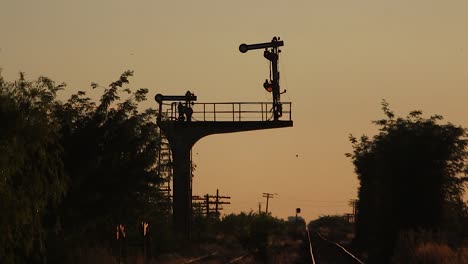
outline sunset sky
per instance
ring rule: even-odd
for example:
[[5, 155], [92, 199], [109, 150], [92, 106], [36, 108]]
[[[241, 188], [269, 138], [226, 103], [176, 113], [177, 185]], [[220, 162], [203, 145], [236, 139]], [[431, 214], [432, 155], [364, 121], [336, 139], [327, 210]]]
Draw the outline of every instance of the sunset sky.
[[88, 85], [94, 81], [105, 87], [127, 69], [135, 70], [135, 76], [130, 79], [132, 88], [146, 87], [151, 91], [146, 107], [157, 107], [152, 97], [157, 93], [183, 95], [188, 89], [196, 94], [199, 102], [248, 101], [271, 101], [270, 95], [261, 87], [270, 72], [261, 50], [239, 53], [238, 46], [242, 43], [269, 42], [273, 36], [280, 36], [285, 43], [280, 56], [281, 89], [288, 89], [281, 101], [292, 101], [294, 127], [205, 137], [194, 146], [193, 155], [197, 167], [194, 180], [194, 194], [214, 194], [218, 188], [221, 194], [232, 196], [231, 205], [226, 205], [224, 213], [257, 210], [259, 201], [266, 207], [262, 192], [277, 193], [269, 205], [274, 216], [285, 218], [294, 214], [296, 206], [302, 208], [302, 216], [309, 220], [324, 214], [351, 213], [347, 200], [356, 198], [358, 182], [350, 160], [343, 155], [352, 150], [347, 135], [375, 134], [376, 130], [371, 121], [384, 117], [379, 104], [385, 98], [396, 113], [405, 116], [410, 110], [422, 110], [427, 115], [439, 114], [452, 123], [468, 127], [468, 1], [464, 0], [352, 0], [238, 1], [202, 0], [195, 1], [119, 0], [86, 0], [76, 1], [54, 0], [0, 0], [0, 67], [6, 80], [14, 80], [20, 71], [26, 72], [28, 79], [44, 75], [58, 82], [67, 82], [67, 88], [59, 97], [63, 100], [78, 90], [86, 90], [97, 99], [99, 94]]

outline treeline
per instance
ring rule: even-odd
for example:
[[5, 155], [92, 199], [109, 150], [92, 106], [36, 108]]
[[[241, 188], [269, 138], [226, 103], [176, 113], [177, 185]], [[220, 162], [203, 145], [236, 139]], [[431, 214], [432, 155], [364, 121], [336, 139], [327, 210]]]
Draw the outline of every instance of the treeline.
[[[141, 223], [150, 223], [148, 251], [156, 254], [183, 246], [172, 234], [169, 207], [159, 188], [166, 179], [159, 175], [157, 160], [161, 139], [155, 123], [157, 112], [152, 109], [141, 109], [140, 103], [145, 101], [149, 90], [141, 89], [134, 91], [127, 87], [132, 71], [126, 71], [106, 88], [92, 83], [92, 89], [103, 89], [99, 101], [94, 101], [81, 90], [63, 102], [57, 99], [57, 93], [65, 88], [65, 84], [58, 84], [44, 76], [29, 82], [22, 73], [14, 82], [7, 81], [0, 75], [0, 257], [1, 263], [71, 263], [81, 249], [99, 246], [113, 250], [122, 245], [122, 239], [116, 243], [116, 227], [121, 224], [127, 227], [125, 231], [126, 241], [137, 247], [146, 244], [142, 238]], [[373, 122], [379, 127], [379, 133], [373, 137], [350, 138], [354, 151], [348, 155], [352, 160], [360, 183], [358, 195], [354, 243], [353, 247], [368, 255], [367, 263], [399, 263], [413, 253], [401, 250], [410, 244], [415, 251], [448, 247], [451, 255], [464, 245], [468, 236], [468, 208], [462, 198], [468, 182], [467, 156], [467, 130], [449, 123], [441, 124], [442, 116], [423, 117], [421, 111], [414, 111], [405, 117], [396, 117], [384, 101], [382, 107], [387, 118]], [[198, 217], [193, 232], [194, 239], [209, 240], [221, 237], [232, 239], [250, 251], [265, 252], [275, 236], [298, 232], [297, 226], [263, 214], [242, 214], [213, 219]], [[349, 226], [338, 218], [321, 219], [343, 229], [343, 234], [348, 234]]]
[[344, 215], [323, 215], [316, 219], [311, 221], [308, 226], [310, 232], [318, 232], [326, 237], [330, 240], [347, 246], [348, 243], [352, 240], [354, 233], [354, 224], [350, 222], [348, 218]]
[[0, 256], [1, 263], [35, 263], [50, 262], [67, 263], [72, 251], [83, 246], [89, 246], [93, 243], [107, 243], [111, 238], [108, 234], [115, 234], [116, 225], [145, 221], [168, 226], [168, 209], [160, 204], [162, 198], [158, 189], [164, 179], [158, 176], [156, 159], [160, 144], [155, 123], [157, 113], [151, 109], [141, 110], [139, 104], [146, 100], [147, 89], [132, 90], [126, 87], [133, 72], [127, 71], [105, 88], [93, 83], [91, 88], [103, 90], [99, 101], [95, 102], [81, 90], [64, 102], [57, 100], [57, 93], [65, 88], [65, 84], [58, 84], [44, 76], [29, 82], [21, 72], [18, 80], [10, 82], [0, 76]]
[[[379, 133], [371, 138], [364, 136], [358, 138], [350, 136], [354, 152], [346, 155], [352, 159], [360, 184], [358, 194], [355, 246], [369, 255], [367, 263], [430, 263], [412, 260], [410, 256], [421, 247], [427, 247], [427, 242], [456, 250], [466, 245], [468, 234], [468, 214], [467, 205], [463, 200], [463, 195], [467, 185], [467, 156], [467, 132], [465, 128], [448, 123], [441, 124], [442, 117], [437, 115], [425, 118], [420, 111], [412, 111], [407, 117], [396, 117], [384, 100], [382, 104], [386, 118], [373, 122], [379, 129]], [[411, 243], [412, 248], [407, 248], [404, 254], [400, 251]], [[464, 263], [462, 262], [443, 262], [447, 263]]]
[[213, 229], [211, 234], [220, 234], [224, 239], [231, 240], [232, 244], [238, 243], [245, 249], [251, 252], [256, 252], [262, 255], [266, 255], [268, 248], [272, 243], [275, 238], [283, 237], [287, 235], [287, 226], [293, 224], [271, 216], [271, 214], [262, 213], [258, 214], [253, 212], [247, 213], [241, 212], [243, 213], [226, 215], [212, 227]]

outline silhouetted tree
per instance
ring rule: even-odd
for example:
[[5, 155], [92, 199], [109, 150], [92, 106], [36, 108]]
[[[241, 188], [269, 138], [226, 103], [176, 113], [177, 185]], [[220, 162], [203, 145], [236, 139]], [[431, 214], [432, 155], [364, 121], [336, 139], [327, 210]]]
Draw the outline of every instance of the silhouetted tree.
[[346, 154], [352, 159], [360, 184], [358, 195], [359, 199], [358, 204], [356, 243], [370, 252], [369, 263], [387, 263], [391, 256], [396, 238], [400, 232], [422, 228], [430, 230], [456, 228], [452, 221], [459, 218], [456, 214], [462, 214], [463, 208], [462, 196], [467, 179], [466, 175], [467, 143], [465, 129], [449, 123], [445, 124], [438, 124], [442, 117], [437, 115], [423, 119], [421, 111], [413, 111], [405, 118], [400, 117], [396, 118], [393, 112], [389, 109], [387, 102], [383, 101], [382, 105], [386, 118], [372, 122], [379, 127], [379, 133], [371, 139], [364, 135], [359, 140], [351, 135], [350, 139], [354, 150], [352, 154]]
[[[147, 221], [152, 217], [166, 215], [158, 211], [158, 204], [160, 200], [160, 194], [157, 190], [162, 180], [157, 173], [156, 166], [160, 139], [155, 122], [157, 113], [152, 109], [148, 109], [141, 112], [138, 108], [140, 103], [146, 100], [147, 89], [140, 89], [133, 92], [124, 86], [128, 84], [128, 78], [134, 74], [130, 71], [125, 71], [118, 80], [113, 82], [104, 91], [99, 103], [94, 103], [82, 90], [73, 96], [56, 111], [57, 116], [61, 123], [62, 144], [64, 148], [64, 159], [65, 169], [70, 178], [72, 183], [62, 206], [62, 223], [68, 232], [74, 232], [88, 239], [111, 239], [116, 225], [120, 223], [136, 222], [140, 219]], [[125, 92], [129, 97], [124, 100], [120, 100], [119, 92]], [[99, 88], [97, 84], [93, 83], [92, 88]]]
[[[42, 77], [35, 81], [26, 81], [22, 73], [16, 82], [7, 82], [0, 76], [0, 167], [0, 255], [1, 263], [41, 262], [48, 261], [66, 262], [65, 249], [77, 246], [85, 239], [85, 245], [113, 239], [116, 225], [131, 223], [135, 225], [141, 221], [157, 223], [159, 227], [167, 223], [168, 214], [166, 205], [161, 206], [161, 195], [158, 189], [162, 180], [157, 171], [157, 161], [160, 139], [155, 123], [156, 111], [152, 109], [140, 110], [138, 105], [146, 100], [147, 88], [133, 91], [125, 86], [133, 72], [127, 71], [106, 88], [98, 104], [81, 91], [73, 95], [64, 104], [56, 99], [56, 93], [66, 85], [57, 85], [48, 78]], [[121, 92], [127, 93], [126, 99], [121, 100], [119, 96]], [[100, 86], [92, 83], [93, 89]]]
[[62, 160], [63, 149], [59, 141], [59, 121], [52, 115], [57, 104], [55, 100], [56, 92], [63, 88], [64, 84], [58, 85], [46, 77], [41, 77], [34, 81], [25, 81], [24, 74], [20, 73], [19, 79], [14, 82], [6, 82], [0, 74], [0, 230], [0, 263], [31, 263], [42, 259], [45, 247], [46, 229], [44, 225], [44, 218], [47, 212], [55, 209], [65, 192], [67, 184], [67, 179], [64, 172]]

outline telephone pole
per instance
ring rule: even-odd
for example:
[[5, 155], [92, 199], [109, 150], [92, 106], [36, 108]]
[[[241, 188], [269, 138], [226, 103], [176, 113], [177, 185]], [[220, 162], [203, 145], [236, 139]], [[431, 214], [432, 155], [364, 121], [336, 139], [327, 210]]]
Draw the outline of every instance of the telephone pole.
[[220, 197], [219, 192], [218, 188], [216, 192], [215, 203], [215, 211], [216, 217], [219, 217], [219, 210], [221, 210], [224, 208], [220, 208], [219, 205], [226, 204], [230, 204], [230, 202], [221, 201], [221, 199], [229, 199], [232, 197], [228, 196], [221, 196]]
[[269, 200], [270, 198], [274, 198], [274, 194], [272, 193], [263, 193], [263, 197], [267, 198], [266, 199], [266, 214], [268, 214], [268, 210]]
[[[223, 199], [228, 199], [228, 200], [232, 197], [228, 196], [221, 196], [219, 195], [219, 191], [217, 188], [216, 195], [211, 195], [207, 194], [202, 197], [198, 196], [193, 196], [191, 200], [198, 201], [198, 202], [193, 203], [193, 207], [195, 207], [199, 208], [199, 212], [201, 212], [201, 208], [205, 208], [205, 214], [208, 218], [211, 214], [212, 216], [212, 211], [214, 210], [215, 217], [219, 217], [220, 214], [219, 211], [224, 209], [223, 208], [219, 206], [225, 204], [230, 204], [230, 202], [228, 201], [223, 201]], [[214, 205], [214, 209], [209, 206]]]
[[206, 214], [207, 218], [209, 217], [210, 213], [210, 205], [209, 194], [206, 194], [205, 196], [206, 202], [205, 200], [206, 210]]
[[357, 204], [358, 200], [356, 199], [351, 199], [351, 201], [350, 199], [348, 203], [352, 208], [352, 213], [350, 219], [353, 223], [355, 223], [357, 212]]

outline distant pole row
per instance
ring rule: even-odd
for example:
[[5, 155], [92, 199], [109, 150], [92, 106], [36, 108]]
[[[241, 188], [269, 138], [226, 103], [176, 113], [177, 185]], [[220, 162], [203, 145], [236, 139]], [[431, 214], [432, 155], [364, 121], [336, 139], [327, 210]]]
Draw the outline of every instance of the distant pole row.
[[194, 206], [196, 206], [201, 210], [202, 206], [205, 210], [205, 212], [207, 217], [209, 216], [212, 209], [209, 205], [214, 205], [214, 209], [216, 217], [220, 215], [219, 211], [224, 209], [218, 205], [226, 204], [230, 204], [231, 203], [227, 201], [223, 201], [223, 199], [229, 199], [232, 197], [228, 196], [221, 196], [219, 195], [219, 191], [217, 188], [216, 195], [211, 195], [207, 194], [203, 197], [197, 196], [193, 196], [192, 199], [193, 201], [197, 201], [199, 202], [194, 202]]

